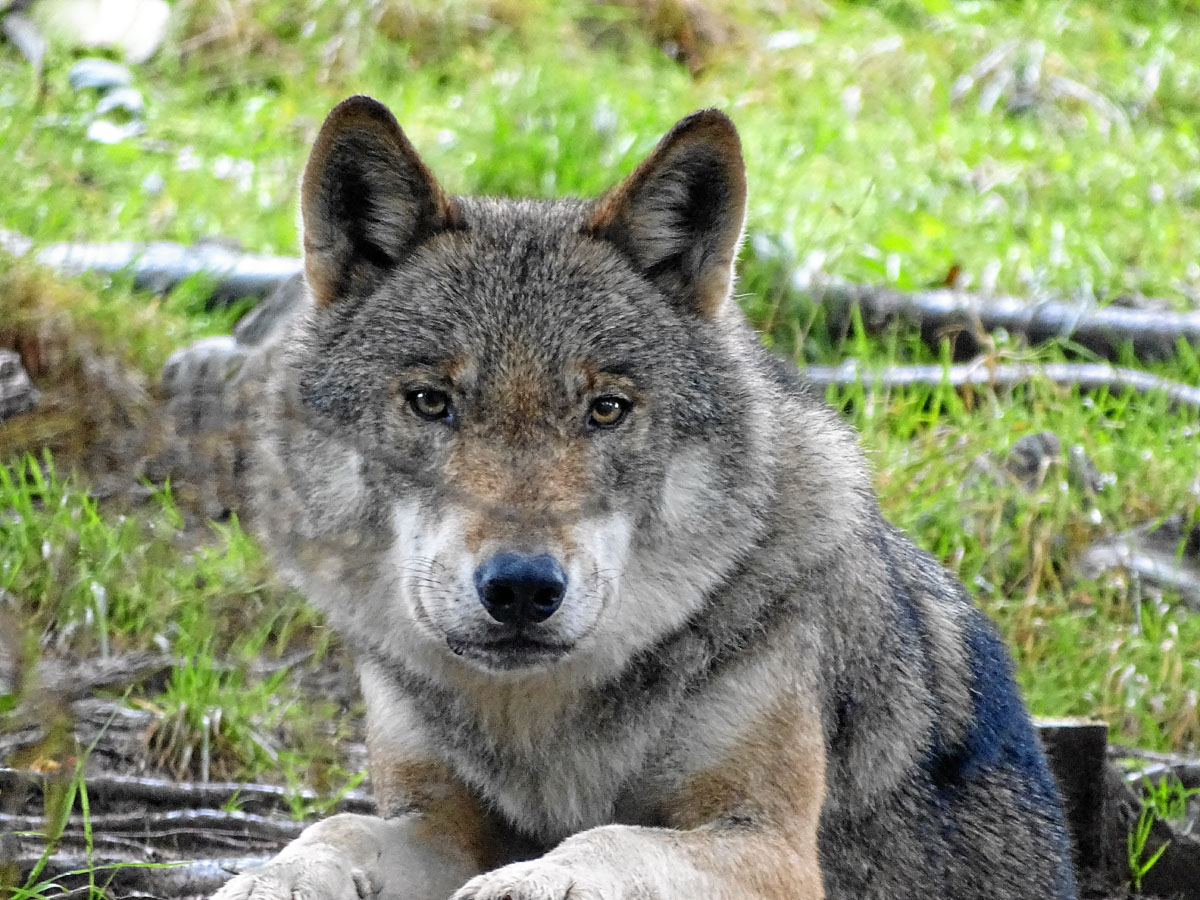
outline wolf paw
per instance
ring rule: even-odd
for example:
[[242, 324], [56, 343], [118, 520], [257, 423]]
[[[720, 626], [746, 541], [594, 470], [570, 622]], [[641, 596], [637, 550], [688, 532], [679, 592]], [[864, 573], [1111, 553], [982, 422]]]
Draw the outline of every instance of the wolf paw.
[[596, 873], [544, 859], [509, 865], [471, 880], [453, 896], [452, 900], [616, 900], [622, 893]]
[[310, 844], [299, 854], [271, 861], [258, 868], [238, 875], [225, 885], [213, 896], [212, 900], [366, 900], [379, 892], [364, 869], [357, 867], [339, 848]]

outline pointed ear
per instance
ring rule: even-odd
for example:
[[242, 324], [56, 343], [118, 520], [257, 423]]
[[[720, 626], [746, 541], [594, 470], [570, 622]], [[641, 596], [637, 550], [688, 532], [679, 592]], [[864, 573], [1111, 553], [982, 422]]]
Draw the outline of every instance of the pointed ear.
[[323, 124], [304, 171], [301, 194], [305, 272], [315, 301], [323, 307], [344, 297], [370, 291], [382, 277], [423, 240], [458, 223], [455, 207], [434, 179], [387, 108], [369, 97], [354, 95], [334, 108]]
[[739, 138], [731, 119], [716, 109], [698, 111], [680, 121], [626, 180], [597, 199], [585, 228], [592, 234], [615, 243], [669, 298], [702, 316], [713, 316], [730, 294], [734, 262], [740, 244], [745, 215], [746, 179]]

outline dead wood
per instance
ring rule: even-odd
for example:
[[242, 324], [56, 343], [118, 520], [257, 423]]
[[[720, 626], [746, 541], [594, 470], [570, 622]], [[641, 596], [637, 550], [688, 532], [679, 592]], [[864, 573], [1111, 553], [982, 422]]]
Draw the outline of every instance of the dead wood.
[[0, 760], [5, 760], [24, 750], [41, 745], [52, 732], [66, 724], [76, 745], [80, 747], [96, 746], [89, 759], [89, 766], [98, 769], [144, 765], [147, 732], [159, 718], [151, 710], [126, 707], [121, 701], [98, 698], [79, 699], [67, 704], [52, 696], [32, 698], [5, 718], [0, 729]]
[[[52, 880], [69, 890], [87, 882], [87, 876], [72, 874], [88, 867], [89, 856], [96, 869], [95, 879], [111, 897], [144, 896], [175, 898], [209, 895], [239, 870], [263, 862], [299, 835], [307, 823], [292, 817], [297, 804], [325, 807], [333, 811], [372, 813], [375, 806], [366, 792], [354, 791], [336, 800], [308, 790], [290, 791], [281, 787], [260, 784], [176, 782], [152, 778], [100, 773], [85, 778], [90, 812], [86, 820], [78, 811], [69, 817], [41, 879]], [[43, 851], [44, 799], [66, 776], [0, 768], [0, 794], [5, 812], [0, 813], [0, 834], [16, 835], [15, 853], [21, 878], [27, 878]]]
[[38, 660], [34, 670], [33, 689], [51, 695], [60, 702], [68, 702], [89, 697], [99, 689], [123, 689], [156, 677], [165, 675], [178, 660], [167, 654], [145, 651], [138, 651], [77, 659], [72, 659], [55, 656], [45, 656]]
[[[126, 775], [98, 773], [87, 775], [87, 791], [93, 807], [100, 808], [129, 804], [156, 809], [217, 809], [235, 804], [240, 810], [257, 812], [288, 811], [294, 801], [310, 804], [328, 800], [327, 796], [309, 789], [289, 789], [273, 785], [233, 782], [192, 782]], [[40, 793], [49, 776], [23, 769], [0, 768], [0, 793], [6, 793], [23, 785]], [[375, 803], [368, 791], [351, 790], [332, 803], [332, 809], [341, 812], [373, 813]]]
[[1140, 785], [1145, 778], [1153, 782], [1172, 774], [1179, 779], [1184, 788], [1193, 789], [1200, 789], [1200, 758], [1179, 754], [1146, 750], [1113, 744], [1109, 746], [1109, 759], [1136, 759], [1140, 764], [1126, 774], [1126, 781], [1132, 785]]
[[985, 295], [949, 288], [904, 292], [882, 286], [850, 283], [802, 269], [793, 273], [788, 283], [791, 290], [828, 309], [834, 323], [848, 323], [852, 308], [860, 308], [864, 326], [870, 331], [880, 331], [896, 321], [919, 326], [928, 337], [935, 338], [949, 332], [963, 333], [975, 347], [987, 346], [987, 333], [1001, 329], [1035, 344], [1062, 337], [1108, 358], [1114, 358], [1127, 342], [1141, 358], [1163, 358], [1175, 355], [1180, 340], [1200, 349], [1200, 311], [1174, 312], [1137, 309], [1112, 304], [1102, 307], [1058, 300], [1037, 301], [1005, 295]]
[[[1176, 900], [1200, 900], [1200, 842], [1191, 836], [1180, 833], [1171, 823], [1155, 818], [1142, 855], [1143, 860], [1151, 858], [1160, 848], [1164, 848], [1162, 854], [1145, 875], [1142, 884], [1144, 894]], [[1125, 776], [1114, 766], [1109, 765], [1106, 779], [1106, 809], [1108, 857], [1113, 860], [1126, 860], [1128, 851], [1127, 835], [1134, 829], [1142, 808], [1138, 797], [1125, 782]], [[1127, 877], [1127, 871], [1121, 867], [1115, 874], [1120, 878]]]
[[[154, 811], [137, 811], [122, 813], [96, 813], [89, 815], [86, 822], [82, 816], [75, 815], [68, 818], [63, 835], [64, 839], [84, 840], [85, 826], [90, 826], [93, 841], [110, 836], [128, 836], [153, 846], [168, 845], [177, 850], [189, 850], [193, 843], [227, 843], [232, 847], [244, 848], [260, 844], [270, 848], [292, 840], [303, 830], [304, 823], [235, 810], [205, 809], [170, 809]], [[0, 829], [7, 831], [37, 833], [44, 827], [42, 815], [0, 813]]]
[[[1062, 337], [1112, 359], [1127, 342], [1139, 357], [1160, 358], [1175, 354], [1180, 339], [1200, 349], [1200, 311], [1176, 312], [1136, 309], [1113, 304], [1103, 307], [1054, 299], [1037, 301], [1013, 296], [972, 293], [948, 287], [907, 293], [883, 286], [852, 283], [801, 267], [788, 276], [787, 289], [828, 309], [834, 322], [848, 323], [851, 309], [859, 307], [865, 327], [876, 332], [897, 321], [918, 325], [930, 337], [958, 331], [978, 347], [987, 346], [987, 333], [1001, 329], [1035, 343]], [[167, 242], [57, 243], [34, 249], [32, 241], [19, 234], [0, 231], [0, 250], [19, 256], [30, 254], [36, 262], [68, 275], [92, 270], [106, 273], [131, 272], [136, 286], [160, 292], [171, 289], [186, 278], [201, 273], [213, 279], [212, 302], [218, 304], [249, 296], [262, 297], [303, 269], [298, 258], [244, 253], [218, 242], [185, 245]]]
[[[95, 883], [111, 896], [124, 897], [184, 898], [209, 896], [237, 873], [266, 862], [270, 855], [206, 859], [161, 863], [131, 853], [123, 858], [108, 857], [95, 872]], [[87, 854], [71, 852], [54, 853], [48, 860], [39, 879], [43, 881], [55, 881], [69, 891], [82, 889], [81, 896], [87, 898], [87, 876], [76, 874], [89, 869]], [[25, 854], [17, 858], [18, 868], [23, 874], [30, 872], [41, 855]], [[54, 897], [66, 896], [55, 892]]]
[[1147, 372], [1100, 363], [993, 363], [981, 357], [969, 363], [944, 366], [935, 364], [890, 366], [877, 369], [861, 368], [854, 359], [837, 366], [810, 366], [803, 371], [808, 381], [819, 386], [862, 384], [868, 388], [887, 388], [920, 385], [935, 386], [946, 384], [956, 387], [975, 386], [1006, 388], [1040, 379], [1086, 391], [1108, 390], [1114, 393], [1129, 389], [1145, 394], [1164, 392], [1173, 406], [1200, 410], [1200, 388], [1171, 381]]
[[1106, 804], [1104, 791], [1108, 726], [1102, 721], [1078, 719], [1038, 720], [1038, 733], [1062, 796], [1064, 812], [1071, 836], [1072, 849], [1077, 871], [1083, 874], [1106, 873], [1115, 866], [1107, 857], [1108, 847], [1105, 838]]
[[189, 245], [167, 242], [52, 243], [35, 249], [31, 240], [15, 232], [0, 231], [0, 249], [15, 256], [30, 254], [34, 261], [60, 273], [72, 275], [90, 271], [111, 274], [130, 272], [136, 287], [157, 292], [169, 291], [187, 278], [202, 274], [213, 279], [212, 302], [216, 304], [228, 303], [243, 297], [263, 297], [279, 284], [301, 271], [302, 264], [298, 258], [246, 253], [219, 242], [205, 242]]

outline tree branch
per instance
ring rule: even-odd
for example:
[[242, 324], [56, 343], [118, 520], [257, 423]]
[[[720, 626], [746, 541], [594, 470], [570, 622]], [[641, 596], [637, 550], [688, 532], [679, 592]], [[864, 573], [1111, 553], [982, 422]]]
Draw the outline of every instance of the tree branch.
[[800, 269], [790, 276], [789, 288], [825, 307], [836, 321], [847, 321], [854, 305], [860, 308], [865, 328], [876, 332], [897, 321], [919, 325], [924, 332], [941, 334], [947, 331], [966, 332], [982, 344], [985, 333], [1002, 329], [1037, 344], [1057, 337], [1067, 339], [1112, 359], [1127, 342], [1139, 357], [1162, 358], [1175, 355], [1180, 338], [1200, 350], [1200, 312], [1159, 312], [1114, 305], [1099, 307], [1053, 300], [1037, 302], [1012, 296], [975, 294], [949, 288], [915, 292], [903, 292], [881, 286], [854, 284]]
[[1131, 389], [1144, 394], [1165, 393], [1172, 406], [1200, 410], [1200, 388], [1167, 380], [1147, 372], [1100, 363], [1003, 363], [991, 365], [983, 358], [968, 363], [945, 366], [935, 364], [890, 366], [878, 369], [863, 369], [854, 359], [837, 366], [811, 366], [804, 370], [805, 377], [817, 386], [862, 384], [868, 388], [886, 388], [919, 385], [937, 386], [944, 383], [956, 387], [971, 386], [1010, 387], [1042, 378], [1063, 386], [1076, 386], [1085, 391]]

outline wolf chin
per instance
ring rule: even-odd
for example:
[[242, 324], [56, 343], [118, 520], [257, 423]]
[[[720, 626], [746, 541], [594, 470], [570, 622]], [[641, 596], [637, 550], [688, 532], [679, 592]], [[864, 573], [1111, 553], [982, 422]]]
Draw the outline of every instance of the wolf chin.
[[402, 898], [406, 900], [578, 900], [800, 898], [1007, 900], [1076, 896], [1060, 801], [995, 630], [953, 577], [881, 517], [855, 436], [788, 365], [765, 352], [731, 298], [734, 262], [742, 234], [747, 186], [738, 136], [728, 117], [711, 109], [683, 118], [626, 180], [595, 200], [532, 201], [450, 196], [441, 189], [384, 105], [356, 96], [334, 108], [316, 140], [302, 183], [305, 272], [311, 302], [276, 345], [265, 379], [250, 468], [253, 518], [281, 571], [328, 615], [360, 667], [378, 816], [339, 815], [313, 825], [267, 865], [233, 878], [219, 900]]

